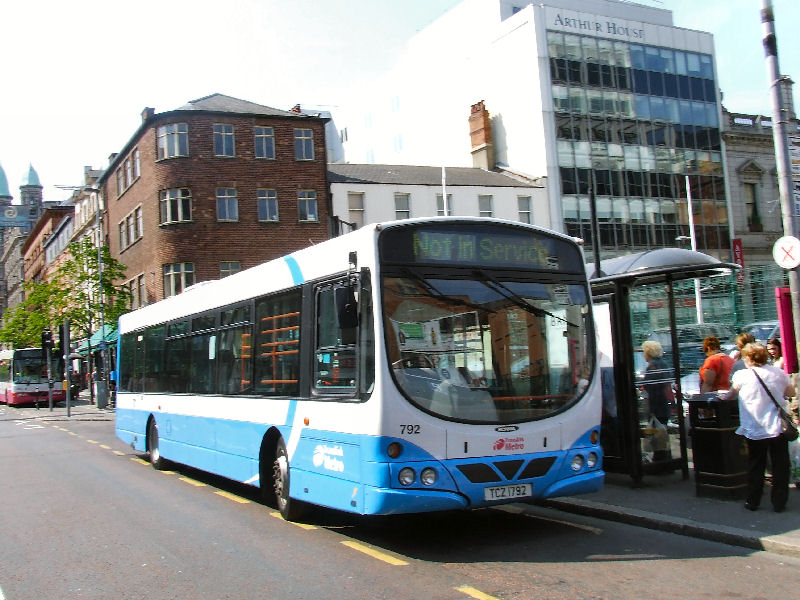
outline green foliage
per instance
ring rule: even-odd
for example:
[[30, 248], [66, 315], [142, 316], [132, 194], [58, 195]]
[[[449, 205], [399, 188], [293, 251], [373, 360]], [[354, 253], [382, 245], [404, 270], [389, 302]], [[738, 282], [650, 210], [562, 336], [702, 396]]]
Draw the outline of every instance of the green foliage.
[[[59, 292], [54, 301], [61, 316], [67, 318], [76, 334], [87, 337], [100, 327], [101, 306], [103, 311], [104, 321], [108, 324], [115, 324], [119, 316], [128, 311], [132, 297], [130, 290], [126, 286], [113, 284], [124, 278], [125, 266], [111, 257], [107, 245], [101, 248], [102, 264], [102, 277], [98, 277], [98, 254], [97, 249], [88, 237], [70, 244], [68, 259], [60, 264], [53, 278], [53, 283]], [[102, 305], [100, 292], [102, 278]]]
[[[0, 331], [0, 342], [8, 343], [16, 347], [37, 346], [41, 345], [41, 331], [48, 326], [55, 332], [65, 318], [69, 319], [74, 338], [87, 337], [100, 328], [101, 298], [99, 293], [101, 282], [98, 276], [98, 251], [91, 239], [85, 238], [81, 241], [70, 244], [66, 260], [59, 265], [51, 280], [47, 282], [25, 283], [25, 300], [19, 305], [7, 311], [3, 316], [4, 323]], [[123, 280], [126, 266], [111, 257], [107, 245], [101, 249], [102, 263], [102, 306], [105, 323], [114, 325], [120, 315], [128, 311], [132, 297], [129, 289], [121, 284], [115, 286], [114, 282]]]

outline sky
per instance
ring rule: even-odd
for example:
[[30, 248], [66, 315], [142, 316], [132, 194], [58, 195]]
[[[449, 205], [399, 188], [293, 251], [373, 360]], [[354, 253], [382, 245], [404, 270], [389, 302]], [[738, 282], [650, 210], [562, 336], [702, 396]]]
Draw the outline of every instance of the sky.
[[[158, 113], [176, 109], [187, 102], [216, 92], [284, 110], [300, 103], [305, 108], [335, 112], [368, 85], [371, 79], [391, 68], [407, 40], [461, 0], [138, 0], [129, 3], [112, 0], [1, 0], [0, 9], [0, 160], [15, 202], [19, 202], [19, 186], [30, 165], [37, 169], [46, 201], [62, 201], [71, 194], [54, 186], [81, 186], [84, 166], [106, 168], [109, 155], [120, 150], [140, 125], [142, 109], [153, 106]], [[733, 112], [771, 114], [772, 109], [762, 45], [761, 0], [641, 0], [642, 4], [672, 10], [674, 25], [714, 33], [718, 74], [724, 105]], [[780, 70], [795, 79], [796, 110], [800, 101], [800, 0], [772, 0], [776, 21]]]

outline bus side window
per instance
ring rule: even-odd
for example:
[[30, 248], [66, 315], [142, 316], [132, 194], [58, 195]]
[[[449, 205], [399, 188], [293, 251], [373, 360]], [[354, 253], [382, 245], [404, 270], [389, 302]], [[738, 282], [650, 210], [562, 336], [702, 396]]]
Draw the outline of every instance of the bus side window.
[[353, 389], [356, 384], [356, 357], [357, 305], [354, 290], [345, 280], [332, 285], [327, 284], [318, 288], [315, 296], [317, 325], [314, 381], [318, 391], [342, 391]]

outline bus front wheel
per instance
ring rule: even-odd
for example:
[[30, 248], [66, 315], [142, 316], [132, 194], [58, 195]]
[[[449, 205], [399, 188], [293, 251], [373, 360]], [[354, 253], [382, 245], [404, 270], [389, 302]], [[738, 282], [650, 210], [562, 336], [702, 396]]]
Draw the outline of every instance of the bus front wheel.
[[147, 441], [147, 448], [151, 465], [157, 470], [162, 470], [165, 468], [166, 460], [160, 455], [158, 428], [155, 418], [151, 418], [148, 424]]
[[293, 499], [289, 496], [290, 473], [288, 453], [283, 438], [279, 438], [276, 446], [275, 459], [273, 465], [273, 485], [277, 507], [285, 520], [290, 521], [295, 521], [303, 517], [307, 512], [308, 505], [299, 500]]

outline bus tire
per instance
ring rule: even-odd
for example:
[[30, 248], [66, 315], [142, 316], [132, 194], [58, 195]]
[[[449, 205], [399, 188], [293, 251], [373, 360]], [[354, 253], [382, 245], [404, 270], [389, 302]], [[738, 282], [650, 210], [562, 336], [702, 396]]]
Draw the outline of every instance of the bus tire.
[[159, 443], [158, 427], [155, 418], [151, 417], [148, 423], [147, 432], [147, 448], [150, 462], [154, 469], [159, 470], [164, 470], [166, 467], [166, 461], [162, 456], [160, 452]]
[[291, 498], [289, 494], [290, 485], [290, 468], [288, 454], [284, 440], [281, 436], [276, 443], [275, 457], [272, 474], [276, 505], [283, 518], [288, 521], [296, 521], [303, 517], [308, 511], [308, 505], [301, 501]]

